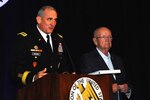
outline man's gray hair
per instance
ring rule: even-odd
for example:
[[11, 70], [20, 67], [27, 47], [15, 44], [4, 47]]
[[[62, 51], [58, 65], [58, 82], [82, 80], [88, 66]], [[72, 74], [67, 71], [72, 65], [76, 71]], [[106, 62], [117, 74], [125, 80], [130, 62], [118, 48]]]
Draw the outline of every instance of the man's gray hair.
[[43, 17], [42, 16], [45, 14], [43, 13], [45, 9], [48, 9], [53, 10], [57, 12], [55, 8], [52, 6], [43, 6], [43, 8], [42, 6], [38, 12], [37, 16]]

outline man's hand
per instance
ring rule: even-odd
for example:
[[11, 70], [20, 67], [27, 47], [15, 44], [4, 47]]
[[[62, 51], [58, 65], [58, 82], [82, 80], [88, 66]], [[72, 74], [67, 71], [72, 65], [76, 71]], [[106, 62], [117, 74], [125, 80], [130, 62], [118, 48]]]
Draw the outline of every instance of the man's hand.
[[116, 83], [112, 84], [112, 89], [113, 93], [114, 93], [118, 92], [119, 88], [118, 89], [118, 85], [119, 84]]
[[125, 93], [128, 92], [128, 84], [122, 84], [117, 86], [119, 86], [119, 89], [120, 91]]
[[48, 74], [47, 72], [46, 74], [47, 69], [45, 67], [44, 70], [41, 71], [36, 74], [34, 80], [36, 80], [43, 77], [44, 76]]

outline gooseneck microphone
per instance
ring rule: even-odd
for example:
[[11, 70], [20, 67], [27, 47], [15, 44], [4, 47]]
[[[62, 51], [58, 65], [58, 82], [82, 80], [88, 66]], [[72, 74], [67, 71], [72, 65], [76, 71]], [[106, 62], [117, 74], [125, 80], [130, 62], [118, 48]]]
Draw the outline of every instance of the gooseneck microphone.
[[[69, 52], [68, 48], [63, 38], [60, 34], [57, 33], [57, 34], [62, 40], [66, 51], [68, 55], [70, 61], [73, 69], [76, 74], [76, 69], [71, 56]], [[61, 45], [59, 49], [60, 49], [61, 52]], [[62, 51], [63, 53], [63, 48]], [[59, 43], [59, 45], [60, 45], [60, 44]]]

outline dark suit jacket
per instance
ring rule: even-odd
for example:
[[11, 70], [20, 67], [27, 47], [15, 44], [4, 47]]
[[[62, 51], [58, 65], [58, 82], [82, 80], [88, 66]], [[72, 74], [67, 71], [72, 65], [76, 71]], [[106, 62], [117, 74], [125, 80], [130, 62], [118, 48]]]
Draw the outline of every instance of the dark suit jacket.
[[[80, 60], [78, 71], [77, 73], [84, 74], [86, 74], [94, 72], [100, 70], [109, 70], [106, 64], [101, 56], [96, 49], [92, 51], [83, 55], [82, 56]], [[119, 57], [115, 55], [111, 54], [111, 58], [114, 69], [119, 69], [121, 70], [121, 74], [116, 74], [116, 79], [115, 81], [113, 77], [113, 83], [123, 84], [124, 83], [128, 83], [128, 81], [126, 75], [126, 74], [123, 63], [120, 57]], [[118, 99], [113, 99], [113, 100], [117, 100]], [[115, 93], [114, 95], [116, 95]], [[115, 98], [115, 96], [113, 97]]]
[[[29, 71], [31, 72], [27, 75], [26, 82], [27, 84], [32, 82], [33, 76], [38, 72], [42, 70], [46, 67], [48, 73], [56, 73], [69, 72], [73, 72], [72, 65], [68, 56], [68, 52], [65, 47], [64, 44], [63, 38], [58, 35], [59, 34], [52, 33], [52, 37], [53, 45], [54, 52], [53, 53], [48, 45], [40, 34], [38, 30], [35, 28], [36, 29], [23, 33], [23, 32], [18, 34], [17, 37], [16, 41], [14, 45], [13, 60], [11, 66], [12, 66], [11, 70], [11, 74], [13, 81], [14, 79], [19, 88], [23, 86], [22, 82], [21, 81], [21, 76], [25, 71]], [[62, 43], [63, 49], [63, 54], [59, 54], [58, 51], [58, 44], [61, 43]]]

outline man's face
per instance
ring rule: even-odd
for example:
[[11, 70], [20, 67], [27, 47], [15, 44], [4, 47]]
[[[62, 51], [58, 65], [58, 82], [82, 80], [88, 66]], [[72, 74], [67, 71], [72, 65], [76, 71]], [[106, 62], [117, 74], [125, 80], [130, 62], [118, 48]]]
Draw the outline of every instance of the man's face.
[[38, 26], [40, 29], [41, 30], [46, 33], [48, 34], [53, 32], [54, 29], [56, 25], [57, 21], [57, 12], [54, 10], [49, 9], [45, 9], [44, 13], [42, 17], [38, 16], [37, 16], [36, 20], [37, 19]]
[[100, 29], [97, 34], [95, 40], [95, 45], [99, 48], [103, 50], [109, 50], [111, 48], [112, 44], [112, 36], [110, 31], [104, 28], [105, 29]]

